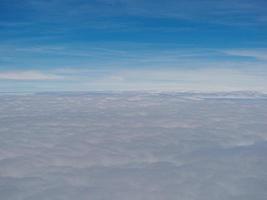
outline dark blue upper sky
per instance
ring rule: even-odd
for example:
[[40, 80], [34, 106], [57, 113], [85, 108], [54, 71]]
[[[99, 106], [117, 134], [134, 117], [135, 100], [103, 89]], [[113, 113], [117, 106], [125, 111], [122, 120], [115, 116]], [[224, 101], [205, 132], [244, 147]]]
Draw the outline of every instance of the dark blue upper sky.
[[[109, 90], [117, 89], [122, 90], [156, 89], [166, 90], [266, 90], [265, 81], [266, 76], [267, 44], [267, 1], [261, 0], [170, 0], [166, 1], [160, 0], [0, 0], [0, 90], [6, 91], [29, 90]], [[218, 77], [213, 80], [209, 78], [211, 74]]]

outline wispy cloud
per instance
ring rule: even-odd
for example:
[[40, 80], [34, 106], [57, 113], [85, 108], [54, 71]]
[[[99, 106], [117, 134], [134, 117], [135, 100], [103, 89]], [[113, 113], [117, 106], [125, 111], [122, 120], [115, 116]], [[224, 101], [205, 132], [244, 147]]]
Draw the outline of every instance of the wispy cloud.
[[263, 61], [267, 61], [267, 50], [266, 48], [263, 48], [259, 49], [244, 49], [228, 50], [224, 52], [229, 55], [245, 57], [249, 57], [259, 60]]
[[[246, 90], [267, 91], [267, 81], [265, 50], [263, 49], [231, 49], [229, 50], [201, 48], [168, 48], [152, 46], [138, 45], [133, 46], [127, 45], [125, 48], [119, 45], [115, 46], [107, 46], [103, 45], [97, 48], [93, 46], [89, 47], [82, 46], [72, 49], [67, 46], [52, 46], [16, 47], [14, 51], [10, 47], [7, 55], [7, 48], [3, 47], [2, 51], [6, 53], [6, 56], [15, 56], [23, 61], [28, 56], [31, 58], [39, 57], [31, 62], [46, 63], [48, 54], [48, 59], [57, 60], [57, 65], [53, 65], [49, 62], [46, 67], [39, 67], [39, 70], [35, 70], [35, 67], [29, 67], [22, 70], [13, 71], [3, 68], [0, 74], [0, 79], [5, 80], [61, 80], [59, 83], [53, 86], [53, 90], [63, 90], [67, 89], [78, 90], [157, 90], [186, 91], [190, 90], [201, 91], [222, 91]], [[72, 56], [72, 59], [66, 59]], [[19, 67], [22, 64], [18, 62]]]
[[[101, 90], [122, 91], [142, 91], [146, 90], [159, 91], [192, 91], [205, 92], [228, 91], [236, 91], [247, 90], [263, 92], [267, 92], [267, 74], [263, 73], [259, 70], [233, 69], [231, 68], [199, 68], [195, 69], [177, 68], [164, 68], [144, 69], [140, 68], [132, 69], [124, 69], [120, 68], [114, 69], [92, 69], [68, 67], [70, 68], [53, 69], [46, 71], [8, 71], [0, 72], [0, 79], [3, 83], [2, 88], [13, 91], [18, 88], [18, 84], [12, 81], [46, 81], [47, 87], [43, 88], [42, 84], [34, 84], [34, 91], [42, 91], [48, 88], [53, 89], [53, 91], [67, 90], [80, 91], [97, 91]], [[12, 85], [9, 84], [5, 86], [8, 82], [3, 82], [4, 80], [13, 82]], [[53, 84], [53, 81], [57, 81], [57, 84]], [[32, 86], [26, 86], [30, 88]]]
[[63, 79], [63, 77], [58, 75], [47, 73], [36, 71], [9, 71], [5, 72], [0, 72], [0, 80], [11, 80], [26, 81], [51, 80], [58, 80]]
[[266, 85], [267, 85], [266, 77], [240, 70], [230, 69], [211, 69], [208, 68], [204, 69], [173, 69], [147, 70], [137, 69], [120, 71], [89, 82], [84, 82], [87, 86], [110, 90], [149, 90], [172, 91], [229, 91], [244, 90], [267, 91]]

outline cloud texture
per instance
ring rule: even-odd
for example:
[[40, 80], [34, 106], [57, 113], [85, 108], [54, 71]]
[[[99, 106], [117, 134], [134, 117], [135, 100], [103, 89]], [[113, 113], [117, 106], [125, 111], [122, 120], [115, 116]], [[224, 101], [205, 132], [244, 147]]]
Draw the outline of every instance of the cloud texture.
[[267, 151], [266, 116], [267, 111], [266, 96], [255, 93], [221, 94], [194, 94], [168, 93], [164, 94], [148, 93], [82, 93], [42, 93], [42, 94], [17, 96], [7, 95], [0, 95], [0, 199], [11, 200], [62, 200], [74, 199], [85, 200], [115, 199], [142, 200], [204, 200], [208, 199], [219, 200], [248, 200], [253, 199], [262, 200], [266, 198], [267, 177], [266, 170], [267, 164], [266, 155]]

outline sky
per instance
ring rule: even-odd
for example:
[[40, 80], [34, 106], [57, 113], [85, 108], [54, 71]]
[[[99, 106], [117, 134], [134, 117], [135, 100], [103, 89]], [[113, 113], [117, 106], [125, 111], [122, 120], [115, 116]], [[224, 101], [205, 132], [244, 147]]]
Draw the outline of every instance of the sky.
[[145, 90], [168, 91], [234, 91], [247, 90], [267, 92], [267, 2], [263, 0], [173, 0], [48, 0], [0, 0], [0, 92], [58, 91], [100, 91], [107, 90], [112, 91]]

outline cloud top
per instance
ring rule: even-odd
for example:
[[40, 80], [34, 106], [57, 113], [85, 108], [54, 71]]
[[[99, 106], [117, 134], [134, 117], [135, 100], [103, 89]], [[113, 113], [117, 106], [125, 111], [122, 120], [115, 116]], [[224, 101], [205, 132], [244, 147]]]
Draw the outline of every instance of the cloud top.
[[209, 94], [174, 93], [98, 93], [45, 93], [33, 95], [0, 95], [0, 189], [0, 199], [17, 200], [43, 200], [58, 199], [71, 200], [75, 199], [84, 200], [96, 200], [103, 199], [116, 200], [120, 199], [135, 200], [205, 200], [209, 199], [224, 200], [247, 200], [252, 199], [265, 200], [266, 196], [267, 177], [266, 173], [267, 163], [266, 159], [267, 147], [266, 121], [267, 111], [266, 96], [253, 93]]

